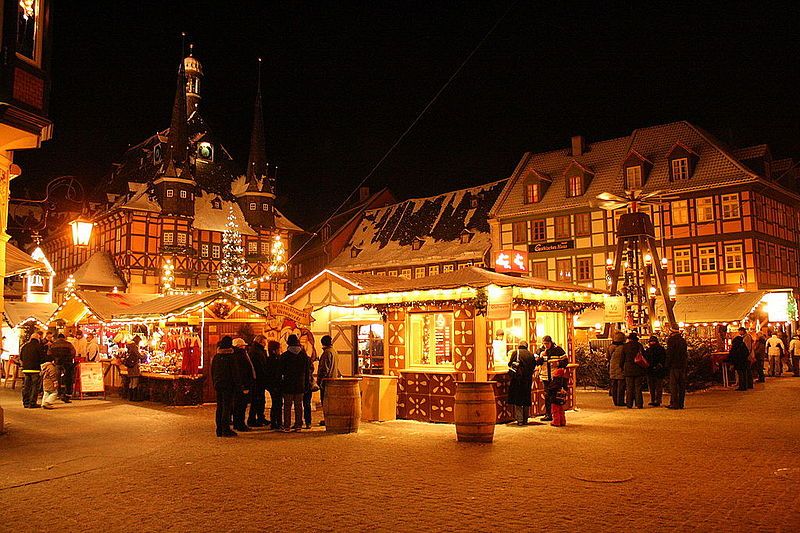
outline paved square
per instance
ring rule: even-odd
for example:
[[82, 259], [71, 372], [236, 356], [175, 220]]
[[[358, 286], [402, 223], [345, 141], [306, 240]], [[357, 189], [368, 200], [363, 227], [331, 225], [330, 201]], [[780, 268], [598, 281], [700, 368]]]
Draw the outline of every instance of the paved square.
[[363, 425], [358, 435], [327, 435], [321, 427], [301, 434], [279, 434], [257, 430], [234, 439], [216, 439], [213, 429], [213, 407], [167, 408], [149, 403], [92, 400], [78, 401], [51, 411], [22, 409], [17, 394], [0, 389], [9, 432], [0, 438], [0, 531], [105, 531], [348, 530], [518, 530], [522, 529], [607, 530], [797, 531], [800, 527], [800, 378], [772, 379], [748, 393], [718, 390], [689, 395], [686, 410], [612, 408], [607, 394], [592, 392], [579, 393], [580, 412], [569, 412], [567, 428], [498, 426], [493, 445], [456, 443], [454, 426], [401, 421]]

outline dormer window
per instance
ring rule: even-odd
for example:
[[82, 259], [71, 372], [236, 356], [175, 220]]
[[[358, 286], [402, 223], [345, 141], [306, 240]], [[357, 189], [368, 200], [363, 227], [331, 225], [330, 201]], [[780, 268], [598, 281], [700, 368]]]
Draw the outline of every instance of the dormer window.
[[583, 193], [583, 176], [579, 175], [569, 176], [568, 187], [568, 196], [571, 197], [581, 196]]
[[529, 204], [533, 203], [537, 203], [541, 201], [541, 187], [540, 183], [536, 182], [529, 182], [525, 184], [525, 203]]
[[672, 177], [673, 181], [689, 179], [689, 165], [688, 158], [677, 158], [672, 160], [671, 163]]
[[264, 211], [268, 211], [269, 209], [269, 204], [267, 203], [263, 203], [262, 206], [262, 210]]
[[180, 198], [182, 199], [186, 199], [188, 196], [188, 191], [184, 190], [180, 190]]
[[249, 210], [251, 211], [255, 211], [257, 208], [257, 203], [253, 202], [252, 201], [249, 205]]
[[353, 258], [357, 258], [361, 251], [362, 250], [358, 248], [353, 246], [350, 250], [350, 257]]
[[174, 197], [174, 190], [172, 189], [167, 189], [166, 192], [166, 196], [167, 198], [171, 198]]
[[419, 238], [417, 238], [412, 241], [412, 250], [420, 250], [424, 242], [424, 240]]
[[471, 195], [470, 198], [470, 208], [474, 209], [478, 207], [480, 199], [480, 195]]
[[625, 190], [641, 190], [643, 186], [643, 182], [642, 165], [636, 165], [634, 166], [630, 166], [626, 168], [626, 177]]
[[459, 240], [460, 244], [468, 244], [472, 239], [474, 235], [473, 233], [465, 229], [460, 235]]
[[214, 198], [211, 203], [211, 208], [217, 210], [221, 210], [222, 208], [222, 204], [220, 199], [218, 198]]

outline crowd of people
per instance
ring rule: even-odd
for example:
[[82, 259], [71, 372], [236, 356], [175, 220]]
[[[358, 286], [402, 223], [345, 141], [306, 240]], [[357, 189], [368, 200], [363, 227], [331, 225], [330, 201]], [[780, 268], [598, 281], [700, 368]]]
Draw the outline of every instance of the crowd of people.
[[538, 378], [542, 382], [545, 393], [545, 414], [540, 420], [544, 422], [550, 421], [553, 426], [566, 426], [566, 420], [563, 407], [566, 402], [568, 383], [566, 371], [569, 361], [565, 351], [553, 341], [550, 336], [543, 336], [541, 345], [535, 355], [529, 351], [527, 342], [521, 341], [516, 350], [512, 351], [508, 364], [510, 377], [508, 403], [514, 406], [516, 422], [519, 426], [527, 425], [532, 402], [531, 393], [534, 379]]
[[725, 364], [731, 365], [736, 373], [737, 390], [742, 391], [752, 389], [754, 382], [764, 383], [767, 376], [779, 378], [783, 376], [785, 365], [787, 373], [791, 373], [796, 377], [800, 377], [800, 335], [795, 334], [790, 342], [784, 332], [775, 330], [771, 331], [765, 326], [757, 332], [753, 330], [749, 332], [744, 327], [740, 327], [737, 335], [732, 341]]
[[[70, 403], [74, 386], [76, 361], [98, 361], [100, 350], [95, 338], [92, 334], [85, 335], [79, 329], [73, 337], [67, 338], [62, 332], [56, 335], [52, 332], [33, 331], [20, 349], [19, 359], [16, 363], [20, 365], [23, 377], [22, 394], [22, 401], [24, 408], [39, 408], [52, 409], [56, 400], [60, 400], [64, 403]], [[43, 397], [40, 405], [39, 395]]]
[[[341, 377], [332, 348], [332, 338], [327, 335], [321, 338], [322, 353], [319, 358], [307, 354], [296, 335], [290, 335], [287, 339], [287, 350], [281, 353], [278, 341], [269, 341], [262, 335], [258, 335], [249, 346], [244, 339], [225, 336], [219, 342], [211, 364], [211, 375], [217, 398], [216, 409], [216, 436], [221, 437], [234, 437], [239, 432], [248, 432], [253, 428], [264, 427], [277, 431], [298, 431], [311, 428], [312, 418], [312, 393], [320, 390], [320, 400], [324, 403], [326, 379]], [[266, 410], [266, 393], [270, 395], [271, 405], [268, 418]], [[316, 377], [314, 371], [314, 362], [318, 362]]]

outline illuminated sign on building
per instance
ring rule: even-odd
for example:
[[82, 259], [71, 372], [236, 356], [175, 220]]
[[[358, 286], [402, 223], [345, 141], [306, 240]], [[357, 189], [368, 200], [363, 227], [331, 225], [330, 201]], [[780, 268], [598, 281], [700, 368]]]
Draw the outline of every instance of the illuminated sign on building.
[[528, 273], [528, 253], [524, 251], [510, 250], [499, 250], [495, 255], [494, 263], [496, 272], [505, 273]]

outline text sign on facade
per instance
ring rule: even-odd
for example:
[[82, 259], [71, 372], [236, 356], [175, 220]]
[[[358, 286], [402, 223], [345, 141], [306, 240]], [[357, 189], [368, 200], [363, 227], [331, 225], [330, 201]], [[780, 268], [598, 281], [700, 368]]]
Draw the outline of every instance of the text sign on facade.
[[528, 273], [528, 253], [524, 251], [510, 250], [500, 250], [495, 253], [495, 271], [504, 273], [508, 272], [517, 273]]
[[501, 288], [492, 286], [488, 292], [488, 297], [487, 312], [486, 316], [487, 320], [506, 320], [510, 318], [512, 310], [513, 300], [513, 287], [505, 287]]
[[531, 244], [529, 246], [529, 251], [534, 253], [539, 252], [553, 251], [570, 249], [574, 248], [574, 240], [565, 240], [567, 241], [550, 242]]
[[625, 322], [626, 318], [625, 298], [621, 296], [608, 296], [604, 298], [604, 323], [610, 323]]

